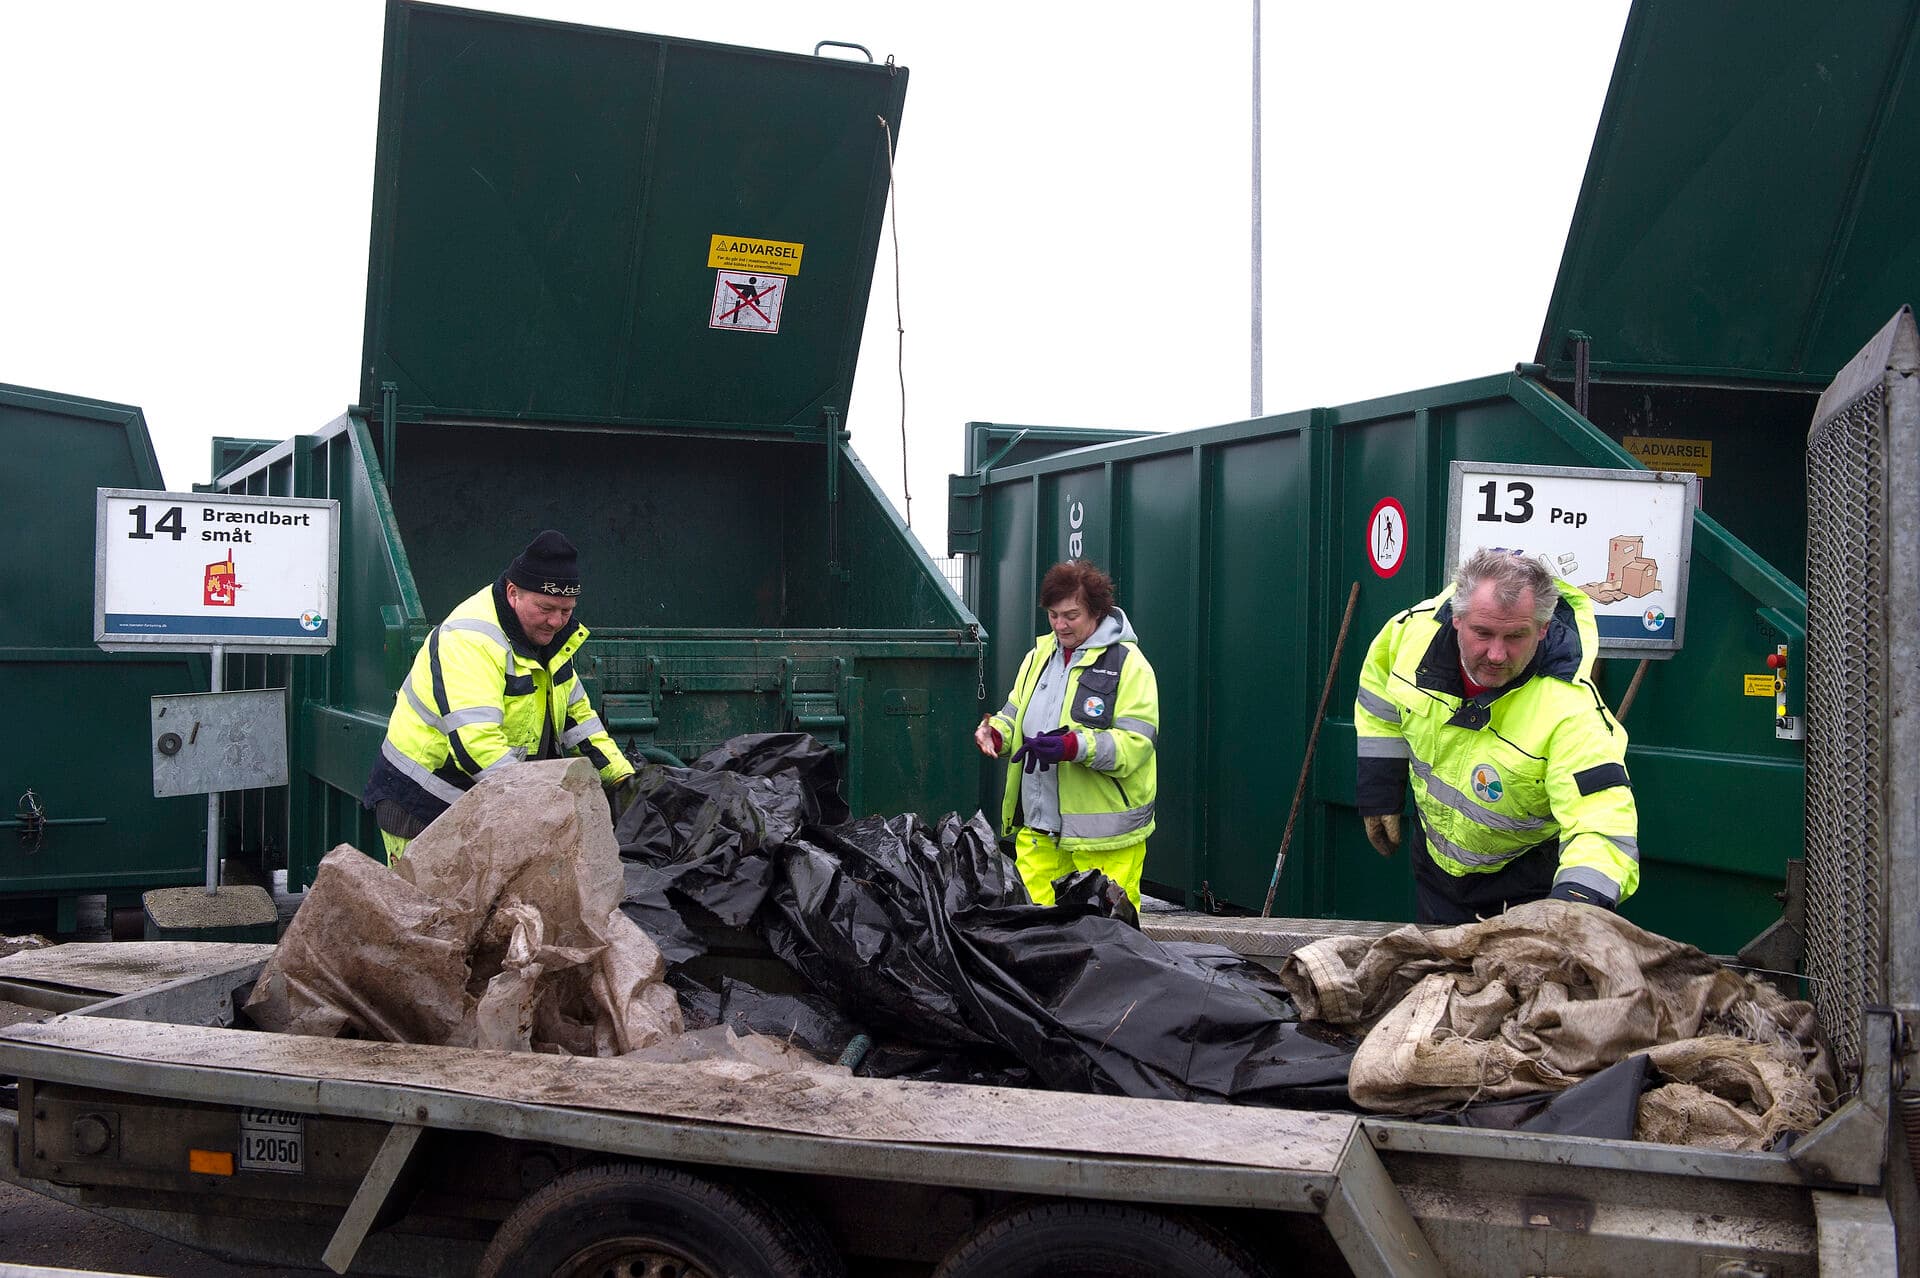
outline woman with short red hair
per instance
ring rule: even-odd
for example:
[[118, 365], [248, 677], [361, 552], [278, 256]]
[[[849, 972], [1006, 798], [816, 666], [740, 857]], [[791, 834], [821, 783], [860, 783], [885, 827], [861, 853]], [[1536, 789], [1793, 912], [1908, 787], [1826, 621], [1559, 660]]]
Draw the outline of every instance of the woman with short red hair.
[[1080, 870], [1098, 869], [1124, 888], [1137, 909], [1147, 840], [1153, 829], [1157, 785], [1156, 742], [1159, 724], [1157, 681], [1125, 613], [1115, 605], [1112, 579], [1089, 561], [1078, 559], [1055, 564], [1044, 576], [1039, 599], [1051, 625], [1025, 657], [1005, 705], [978, 725], [974, 741], [988, 757], [1012, 756], [1002, 810], [1001, 834], [1014, 839], [1017, 866], [1035, 903], [1052, 905], [1054, 880]]

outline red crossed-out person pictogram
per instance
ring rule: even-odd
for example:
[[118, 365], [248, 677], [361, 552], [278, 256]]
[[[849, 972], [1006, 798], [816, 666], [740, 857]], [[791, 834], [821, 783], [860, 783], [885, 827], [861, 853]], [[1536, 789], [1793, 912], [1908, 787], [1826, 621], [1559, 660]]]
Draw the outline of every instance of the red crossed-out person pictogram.
[[779, 288], [779, 283], [770, 281], [762, 285], [751, 275], [744, 284], [729, 280], [723, 282], [739, 299], [732, 307], [717, 316], [717, 320], [738, 324], [741, 310], [751, 308], [767, 325], [773, 322], [771, 316], [758, 304], [762, 301], [771, 301], [773, 293]]

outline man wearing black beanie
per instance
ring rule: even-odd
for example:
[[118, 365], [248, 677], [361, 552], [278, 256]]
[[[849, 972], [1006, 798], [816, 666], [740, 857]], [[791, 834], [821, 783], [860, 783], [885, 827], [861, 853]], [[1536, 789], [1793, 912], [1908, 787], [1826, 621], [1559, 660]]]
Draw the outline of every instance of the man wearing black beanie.
[[374, 812], [390, 862], [405, 853], [406, 845], [468, 788], [516, 762], [578, 754], [593, 760], [605, 785], [624, 788], [634, 767], [612, 741], [590, 703], [572, 661], [589, 632], [572, 617], [582, 589], [577, 551], [565, 535], [548, 529], [535, 536], [496, 581], [461, 603], [422, 645], [397, 695], [385, 738], [363, 794], [363, 804]]

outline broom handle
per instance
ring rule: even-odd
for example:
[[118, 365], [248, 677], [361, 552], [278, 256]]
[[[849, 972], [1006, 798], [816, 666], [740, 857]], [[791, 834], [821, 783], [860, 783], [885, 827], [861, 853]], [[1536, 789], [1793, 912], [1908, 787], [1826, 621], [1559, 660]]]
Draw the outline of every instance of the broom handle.
[[1329, 667], [1303, 760], [1300, 775], [1278, 852], [1272, 877], [1261, 913], [1262, 918], [1270, 917], [1273, 902], [1306, 788], [1319, 735], [1358, 598], [1360, 585], [1356, 580], [1352, 586], [1330, 660]]

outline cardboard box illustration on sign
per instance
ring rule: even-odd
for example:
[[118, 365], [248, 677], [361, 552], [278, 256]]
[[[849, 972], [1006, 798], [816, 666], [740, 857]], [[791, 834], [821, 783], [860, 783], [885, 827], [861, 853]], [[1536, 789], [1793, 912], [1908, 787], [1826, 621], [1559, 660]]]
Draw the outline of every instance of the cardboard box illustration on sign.
[[1606, 581], [1583, 584], [1580, 589], [1601, 604], [1610, 604], [1629, 598], [1643, 598], [1661, 588], [1657, 562], [1644, 556], [1644, 535], [1620, 535], [1610, 538], [1608, 545], [1608, 567]]

